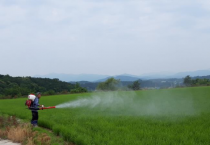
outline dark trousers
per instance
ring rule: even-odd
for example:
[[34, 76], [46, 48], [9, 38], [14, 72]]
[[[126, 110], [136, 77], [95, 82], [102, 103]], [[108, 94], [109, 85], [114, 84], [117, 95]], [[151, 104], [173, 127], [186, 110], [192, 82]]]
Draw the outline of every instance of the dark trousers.
[[36, 125], [37, 125], [38, 121], [38, 112], [32, 111], [32, 117], [31, 124]]

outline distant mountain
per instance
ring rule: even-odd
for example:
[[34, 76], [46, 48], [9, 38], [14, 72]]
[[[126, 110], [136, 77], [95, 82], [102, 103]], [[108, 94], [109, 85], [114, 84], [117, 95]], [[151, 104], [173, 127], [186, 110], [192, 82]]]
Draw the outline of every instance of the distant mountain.
[[144, 75], [139, 76], [141, 79], [146, 80], [151, 79], [166, 78], [183, 78], [187, 76], [188, 75], [190, 75], [192, 77], [201, 76], [205, 76], [210, 75], [210, 70], [199, 70], [195, 71], [191, 71], [185, 72], [173, 73], [175, 74], [171, 73], [156, 73]]
[[162, 78], [172, 78], [172, 75], [174, 74], [157, 73], [158, 74], [152, 73], [154, 74], [150, 74], [140, 75], [139, 78], [141, 78], [143, 80], [155, 79]]
[[62, 81], [71, 82], [85, 81], [94, 82], [102, 82], [107, 80], [108, 78], [113, 77], [116, 79], [120, 79], [122, 81], [135, 81], [139, 79], [144, 80], [157, 79], [162, 78], [160, 79], [166, 78], [164, 79], [173, 78], [183, 78], [189, 75], [192, 77], [202, 76], [206, 76], [210, 75], [210, 70], [199, 70], [195, 71], [184, 72], [174, 73], [164, 72], [158, 73], [154, 73], [146, 74], [138, 76], [133, 75], [129, 74], [124, 74], [113, 76], [106, 75], [90, 74], [59, 74], [53, 73], [45, 75], [37, 75], [33, 77], [48, 78], [54, 79], [52, 78], [57, 78]]
[[107, 77], [103, 79], [98, 80], [95, 82], [103, 82], [107, 80], [107, 79], [112, 77], [119, 80], [124, 81], [135, 81], [141, 79], [138, 77], [133, 76], [135, 75], [131, 75], [125, 74], [127, 75], [120, 75]]
[[192, 79], [198, 79], [196, 78], [201, 79], [210, 79], [210, 75], [206, 75], [208, 76], [200, 76], [192, 77]]
[[92, 74], [62, 74], [50, 73], [52, 74], [40, 75], [36, 75], [33, 77], [48, 78], [52, 78], [50, 79], [57, 78], [62, 81], [71, 82], [84, 81], [88, 81], [93, 82], [98, 80], [101, 79], [108, 77], [108, 75], [104, 75]]
[[181, 72], [174, 75], [173, 76], [173, 77], [178, 78], [186, 77], [188, 75], [192, 76], [190, 77], [201, 76], [205, 76], [210, 75], [210, 70], [196, 70], [198, 71], [186, 72]]

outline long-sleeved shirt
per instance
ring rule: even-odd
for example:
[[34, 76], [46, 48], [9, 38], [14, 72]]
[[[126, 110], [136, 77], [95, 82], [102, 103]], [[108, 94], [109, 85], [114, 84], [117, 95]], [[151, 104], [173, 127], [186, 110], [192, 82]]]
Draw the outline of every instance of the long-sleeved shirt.
[[[34, 100], [32, 105], [31, 106], [31, 107], [36, 108], [40, 107], [39, 106], [39, 98], [37, 97], [36, 96], [35, 100]], [[31, 111], [37, 112], [37, 110], [33, 110]]]

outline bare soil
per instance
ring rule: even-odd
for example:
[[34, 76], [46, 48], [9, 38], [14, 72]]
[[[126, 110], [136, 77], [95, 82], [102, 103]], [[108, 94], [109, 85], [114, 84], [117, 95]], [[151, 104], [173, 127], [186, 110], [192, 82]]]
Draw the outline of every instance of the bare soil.
[[8, 140], [4, 140], [0, 139], [0, 145], [22, 145], [19, 143], [13, 143], [13, 142]]

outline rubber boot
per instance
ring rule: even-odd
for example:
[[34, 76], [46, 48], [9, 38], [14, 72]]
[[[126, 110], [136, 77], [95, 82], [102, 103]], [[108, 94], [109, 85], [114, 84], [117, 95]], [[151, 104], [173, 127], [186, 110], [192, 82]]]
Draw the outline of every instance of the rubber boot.
[[34, 126], [32, 127], [38, 127], [38, 121], [37, 120], [33, 120], [32, 122], [31, 120], [31, 124]]

